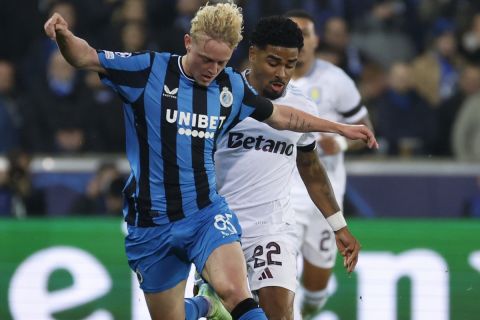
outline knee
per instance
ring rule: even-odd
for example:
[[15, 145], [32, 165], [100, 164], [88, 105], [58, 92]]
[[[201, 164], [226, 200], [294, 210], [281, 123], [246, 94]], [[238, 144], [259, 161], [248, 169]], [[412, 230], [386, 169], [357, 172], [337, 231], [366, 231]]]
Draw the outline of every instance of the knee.
[[216, 287], [215, 290], [217, 294], [222, 300], [226, 308], [231, 311], [234, 307], [244, 300], [250, 297], [247, 287], [243, 288], [242, 286], [238, 286], [231, 282], [225, 282]]

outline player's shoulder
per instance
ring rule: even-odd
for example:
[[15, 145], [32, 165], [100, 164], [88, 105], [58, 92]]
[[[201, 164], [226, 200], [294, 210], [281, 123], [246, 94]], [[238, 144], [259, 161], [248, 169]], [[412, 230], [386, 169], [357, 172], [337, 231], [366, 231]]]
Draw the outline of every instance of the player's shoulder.
[[234, 68], [230, 67], [226, 67], [219, 75], [223, 75], [228, 76], [231, 78], [238, 79], [242, 79], [243, 77], [241, 72]]
[[348, 76], [346, 72], [339, 67], [327, 61], [321, 59], [317, 59], [315, 63], [315, 69], [314, 73], [330, 78], [335, 81], [340, 81], [344, 83], [354, 84], [354, 81]]
[[235, 87], [240, 85], [242, 87], [244, 86], [245, 82], [244, 78], [241, 72], [231, 67], [227, 67], [219, 73], [215, 81], [221, 85], [225, 85], [228, 82], [230, 86]]
[[169, 58], [175, 58], [179, 59], [180, 57], [179, 55], [168, 53], [170, 52], [155, 52], [151, 51], [149, 52], [154, 54], [156, 58], [167, 61], [171, 59]]
[[304, 111], [312, 114], [316, 114], [316, 106], [314, 102], [301, 91], [301, 89], [291, 83], [289, 83], [286, 88], [284, 96], [274, 101], [279, 104], [284, 104]]

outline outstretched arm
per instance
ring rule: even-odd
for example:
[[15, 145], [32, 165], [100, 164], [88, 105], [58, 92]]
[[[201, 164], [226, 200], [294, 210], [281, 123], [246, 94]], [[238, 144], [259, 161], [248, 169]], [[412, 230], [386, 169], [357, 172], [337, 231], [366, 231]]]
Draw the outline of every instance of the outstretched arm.
[[345, 222], [339, 225], [338, 221], [343, 219], [343, 214], [340, 209], [337, 202], [327, 174], [324, 168], [318, 159], [315, 150], [307, 152], [298, 151], [297, 158], [297, 168], [312, 200], [330, 224], [335, 233], [337, 247], [344, 258], [344, 266], [348, 272], [352, 272], [357, 264], [359, 251], [361, 247], [360, 244], [350, 232]]
[[89, 70], [102, 73], [106, 73], [105, 69], [101, 66], [96, 50], [89, 45], [85, 40], [75, 36], [68, 28], [68, 25], [64, 18], [58, 13], [54, 13], [50, 19], [45, 23], [44, 28], [46, 35], [53, 40], [56, 41], [59, 48], [65, 60], [75, 67], [81, 69]]
[[[318, 145], [322, 150], [324, 155], [332, 155], [349, 150], [360, 150], [366, 147], [366, 143], [361, 140], [353, 140], [337, 135], [322, 134], [318, 141]], [[364, 125], [368, 127], [373, 133], [373, 126], [367, 114], [366, 116], [359, 121], [354, 124], [359, 125]]]
[[300, 132], [328, 132], [337, 133], [353, 140], [360, 139], [367, 143], [369, 148], [378, 148], [378, 144], [372, 131], [366, 125], [350, 125], [334, 122], [317, 117], [297, 109], [281, 105], [274, 105], [274, 109], [273, 112], [269, 118], [265, 120], [265, 123], [278, 130], [288, 130]]

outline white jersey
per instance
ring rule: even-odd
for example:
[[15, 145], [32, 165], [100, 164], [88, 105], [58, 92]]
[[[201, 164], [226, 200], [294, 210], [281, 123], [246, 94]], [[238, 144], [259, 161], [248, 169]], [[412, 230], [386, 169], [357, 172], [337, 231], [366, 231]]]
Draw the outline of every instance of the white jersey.
[[[340, 68], [328, 62], [321, 60], [316, 60], [313, 68], [307, 75], [299, 79], [290, 82], [301, 89], [304, 94], [315, 102], [319, 117], [333, 121], [347, 123], [351, 124], [356, 123], [368, 114], [367, 109], [361, 103], [361, 97], [352, 79]], [[346, 184], [346, 172], [344, 162], [344, 152], [334, 155], [327, 156], [323, 154], [321, 148], [316, 148], [320, 158], [327, 172], [338, 203], [342, 207]], [[295, 186], [293, 196], [302, 198], [309, 197], [302, 181], [297, 172], [294, 182]]]
[[[297, 147], [314, 150], [316, 135], [311, 133], [300, 133], [284, 130], [276, 130], [264, 123], [256, 121], [252, 118], [247, 118], [239, 123], [226, 134], [217, 141], [217, 149], [215, 155], [215, 161], [218, 192], [225, 197], [229, 206], [238, 216], [245, 237], [250, 237], [278, 232], [278, 227], [295, 223], [295, 216], [290, 204], [290, 189], [291, 181], [296, 164]], [[273, 101], [277, 104], [287, 105], [316, 115], [314, 103], [308, 99], [296, 88], [289, 84], [286, 88], [283, 96]]]

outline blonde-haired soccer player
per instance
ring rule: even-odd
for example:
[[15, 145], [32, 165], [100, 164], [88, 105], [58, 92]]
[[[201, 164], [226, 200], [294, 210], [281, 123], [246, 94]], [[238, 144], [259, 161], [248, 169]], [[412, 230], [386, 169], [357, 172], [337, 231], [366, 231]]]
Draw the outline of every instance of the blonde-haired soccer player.
[[132, 170], [124, 190], [125, 198], [124, 216], [128, 226], [128, 234], [124, 243], [129, 265], [137, 274], [141, 288], [144, 292], [151, 317], [155, 319], [194, 319], [206, 314], [208, 318], [222, 318], [222, 310], [212, 298], [197, 297], [184, 302], [183, 297], [191, 262], [213, 287], [234, 319], [265, 319], [265, 315], [252, 298], [247, 286], [245, 262], [239, 242], [241, 231], [237, 218], [216, 190], [213, 157], [217, 137], [222, 136], [238, 122], [249, 116], [279, 129], [338, 132], [352, 138], [364, 139], [373, 147], [377, 142], [369, 129], [363, 126], [348, 126], [324, 120], [284, 106], [274, 106], [271, 102], [252, 93], [239, 73], [225, 67], [241, 37], [242, 17], [240, 9], [232, 3], [201, 7], [193, 20], [192, 31], [183, 38], [187, 52], [184, 56], [153, 52], [128, 53], [94, 50], [86, 41], [75, 36], [68, 28], [66, 21], [56, 12], [44, 25], [46, 34], [57, 43], [65, 59], [75, 67], [98, 72], [104, 83], [118, 92], [124, 103], [127, 157]]

